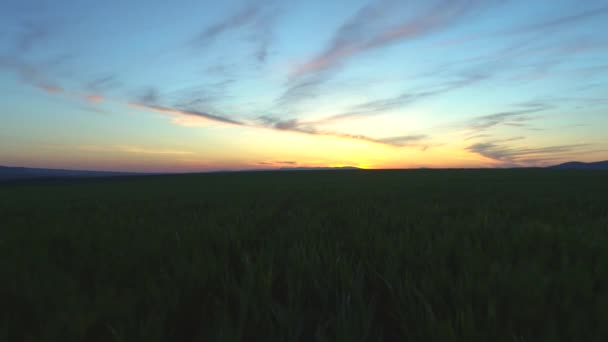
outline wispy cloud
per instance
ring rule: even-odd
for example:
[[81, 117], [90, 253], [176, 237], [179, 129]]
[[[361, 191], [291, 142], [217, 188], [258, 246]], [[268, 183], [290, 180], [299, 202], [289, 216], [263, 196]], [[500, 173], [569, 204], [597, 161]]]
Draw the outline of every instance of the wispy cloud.
[[[377, 142], [383, 143], [395, 146], [403, 147], [404, 146], [419, 146], [421, 142], [426, 141], [429, 137], [426, 135], [407, 135], [403, 136], [399, 136], [379, 139], [376, 139]], [[422, 147], [426, 147], [429, 145], [425, 145]]]
[[46, 85], [42, 84], [37, 86], [39, 87], [39, 88], [48, 93], [53, 94], [61, 93], [64, 91], [62, 87], [51, 85]]
[[301, 122], [296, 119], [292, 119], [284, 120], [277, 118], [267, 116], [263, 116], [259, 118], [259, 120], [262, 126], [271, 128], [279, 130], [299, 132], [309, 134], [320, 134], [318, 130], [310, 124], [305, 122]]
[[17, 38], [16, 43], [16, 47], [17, 51], [21, 54], [28, 52], [36, 46], [48, 39], [51, 35], [51, 26], [43, 24], [39, 22], [37, 23], [27, 23], [23, 24], [22, 29], [21, 35]]
[[218, 82], [204, 84], [200, 84], [195, 86], [190, 86], [167, 93], [162, 94], [173, 101], [174, 107], [183, 108], [208, 108], [214, 106], [215, 104], [231, 97], [230, 89], [237, 81], [233, 79], [224, 79]]
[[274, 30], [278, 17], [279, 9], [272, 9], [258, 16], [257, 20], [254, 23], [250, 39], [255, 45], [254, 57], [260, 62], [262, 63], [266, 62], [274, 35]]
[[[98, 104], [104, 101], [105, 97], [99, 93], [89, 92], [73, 91], [60, 86], [58, 82], [50, 79], [45, 72], [36, 65], [27, 63], [19, 58], [0, 57], [0, 69], [3, 68], [15, 72], [21, 79], [24, 83], [40, 90], [50, 95], [60, 95], [70, 99], [76, 99], [80, 101], [85, 101], [91, 104]], [[92, 108], [87, 108], [87, 110], [91, 110], [100, 111]]]
[[313, 135], [331, 136], [341, 138], [358, 140], [396, 147], [415, 146], [419, 146], [430, 137], [424, 135], [410, 135], [380, 138], [376, 138], [358, 134], [352, 134], [319, 129], [316, 127], [314, 122], [302, 122], [296, 119], [283, 120], [270, 117], [264, 116], [259, 119], [262, 125], [266, 127], [278, 130], [295, 132]]
[[273, 38], [275, 24], [279, 12], [277, 8], [273, 6], [272, 1], [255, 0], [251, 0], [251, 4], [224, 18], [218, 22], [208, 27], [196, 36], [193, 42], [195, 46], [205, 46], [209, 44], [218, 37], [226, 33], [246, 28], [249, 30], [249, 38], [255, 45], [254, 57], [260, 62], [265, 62], [268, 55], [269, 48]]
[[22, 25], [22, 30], [15, 37], [14, 51], [4, 55], [0, 55], [0, 69], [4, 69], [14, 73], [20, 78], [23, 83], [32, 86], [50, 94], [55, 94], [65, 92], [57, 80], [50, 76], [49, 69], [60, 65], [70, 58], [68, 55], [62, 54], [44, 62], [32, 62], [30, 58], [32, 51], [48, 40], [53, 30], [51, 25], [38, 22], [36, 23], [27, 23]]
[[[575, 15], [562, 17], [552, 20], [514, 28], [510, 28], [500, 32], [496, 32], [483, 36], [481, 35], [471, 39], [476, 40], [486, 39], [494, 41], [506, 40], [506, 36], [522, 33], [521, 37], [509, 37], [508, 39], [513, 41], [494, 51], [490, 51], [474, 57], [461, 60], [453, 60], [442, 66], [442, 72], [453, 72], [458, 69], [471, 69], [481, 72], [503, 77], [508, 81], [516, 83], [525, 82], [534, 82], [558, 75], [563, 75], [565, 70], [557, 70], [559, 65], [568, 64], [574, 58], [580, 55], [599, 52], [608, 49], [608, 41], [603, 37], [595, 34], [581, 33], [574, 35], [563, 35], [563, 32], [552, 32], [556, 31], [564, 31], [571, 26], [601, 16], [608, 15], [608, 6], [591, 11], [586, 11]], [[472, 47], [470, 51], [476, 51]], [[597, 70], [601, 73], [601, 67]]]
[[477, 83], [489, 77], [487, 75], [476, 74], [470, 75], [458, 80], [445, 82], [428, 89], [402, 93], [396, 96], [359, 104], [352, 107], [350, 111], [320, 120], [323, 122], [328, 122], [337, 121], [349, 118], [382, 114], [392, 110], [400, 108], [430, 97], [436, 96], [461, 88]]
[[502, 32], [506, 34], [515, 34], [536, 32], [562, 28], [585, 21], [592, 18], [608, 15], [608, 6], [599, 7], [574, 14], [560, 17], [538, 23], [520, 27]]
[[608, 6], [602, 6], [593, 9], [589, 9], [581, 12], [552, 19], [514, 27], [491, 33], [489, 35], [479, 34], [465, 36], [440, 42], [440, 45], [444, 47], [461, 44], [468, 43], [486, 38], [491, 38], [495, 39], [501, 36], [508, 35], [535, 35], [543, 38], [540, 40], [545, 40], [547, 32], [562, 30], [581, 23], [608, 15]]
[[186, 155], [193, 154], [193, 152], [189, 151], [174, 150], [164, 149], [150, 149], [133, 146], [121, 146], [117, 148], [120, 150], [118, 151], [127, 152], [125, 153], [145, 154], [168, 155]]
[[540, 103], [531, 103], [522, 106], [526, 108], [521, 109], [496, 113], [494, 114], [479, 116], [469, 120], [467, 125], [470, 130], [475, 131], [483, 131], [496, 126], [503, 125], [521, 126], [535, 118], [528, 114], [531, 114], [541, 112], [552, 108], [551, 106]]
[[150, 87], [146, 89], [145, 89], [143, 93], [137, 97], [137, 101], [140, 102], [145, 105], [151, 105], [149, 106], [155, 105], [158, 103], [159, 99], [159, 91], [154, 87]]
[[215, 115], [200, 111], [174, 108], [148, 104], [144, 104], [132, 102], [128, 104], [134, 108], [152, 111], [173, 116], [171, 122], [179, 125], [192, 127], [197, 126], [206, 126], [213, 123], [220, 124], [225, 124], [255, 128], [264, 128], [282, 131], [312, 135], [327, 136], [347, 139], [358, 140], [379, 144], [397, 147], [414, 146], [428, 146], [424, 141], [429, 137], [425, 135], [411, 135], [382, 138], [375, 138], [362, 135], [316, 129], [313, 123], [302, 122], [295, 119], [283, 120], [267, 116], [262, 116], [255, 122], [242, 121]]
[[[187, 100], [182, 99], [178, 105], [165, 105], [162, 103], [167, 103], [165, 96], [161, 96], [159, 91], [154, 87], [148, 87], [138, 96], [136, 96], [135, 100], [129, 103], [130, 106], [141, 109], [167, 114], [174, 116], [172, 122], [187, 126], [199, 126], [211, 123], [225, 124], [242, 126], [244, 123], [234, 119], [214, 114], [208, 111], [196, 109], [196, 106], [204, 102], [202, 98], [194, 98], [189, 95]], [[183, 119], [183, 117], [188, 117], [192, 119]]]
[[196, 43], [201, 44], [206, 44], [218, 36], [226, 32], [240, 28], [252, 23], [259, 14], [261, 9], [260, 4], [256, 3], [246, 7], [235, 13], [227, 17], [215, 24], [210, 26], [200, 33], [195, 40]]
[[317, 72], [326, 69], [331, 68], [361, 53], [405, 40], [415, 39], [433, 33], [451, 26], [463, 18], [478, 6], [481, 1], [467, 0], [442, 0], [414, 18], [402, 18], [398, 24], [390, 25], [383, 24], [394, 22], [394, 15], [409, 12], [404, 10], [402, 2], [390, 0], [371, 1], [373, 2], [362, 8], [342, 25], [336, 32], [329, 45], [323, 52], [303, 63], [294, 70], [294, 76]]
[[318, 87], [330, 77], [330, 73], [326, 71], [307, 75], [299, 77], [288, 82], [288, 84], [284, 91], [276, 101], [276, 106], [281, 107], [299, 103], [300, 101], [313, 99], [318, 96]]
[[115, 75], [105, 75], [107, 76], [98, 77], [91, 80], [87, 82], [84, 86], [86, 89], [95, 92], [105, 91], [117, 88], [122, 84]]
[[515, 139], [497, 140], [473, 144], [466, 148], [466, 150], [508, 165], [519, 166], [532, 166], [543, 163], [560, 159], [576, 153], [580, 153], [584, 149], [590, 146], [586, 144], [580, 144], [564, 145], [541, 147], [530, 147], [524, 146], [520, 147], [514, 146], [509, 146], [507, 142], [521, 140], [519, 137]]
[[195, 153], [190, 151], [186, 151], [169, 149], [159, 149], [145, 148], [137, 146], [125, 145], [104, 146], [94, 145], [82, 145], [77, 147], [77, 149], [82, 151], [99, 152], [116, 152], [136, 154], [153, 155], [190, 155]]
[[98, 95], [92, 94], [94, 95], [87, 95], [85, 96], [86, 100], [92, 103], [99, 103], [103, 101], [104, 101], [105, 98], [103, 96], [99, 95]]
[[277, 101], [278, 106], [294, 103], [317, 96], [317, 87], [332, 77], [333, 72], [347, 61], [365, 52], [382, 48], [389, 45], [420, 38], [439, 32], [456, 24], [470, 14], [485, 7], [494, 1], [466, 0], [440, 0], [415, 15], [411, 17], [412, 10], [406, 2], [391, 0], [376, 0], [363, 7], [343, 23], [333, 35], [328, 45], [323, 51], [311, 58], [301, 63], [293, 70], [286, 89]]
[[244, 125], [243, 123], [232, 119], [207, 113], [200, 111], [183, 109], [179, 109], [149, 104], [143, 104], [135, 102], [132, 102], [128, 104], [135, 108], [141, 109], [167, 114], [181, 116], [187, 116], [194, 117], [202, 119], [207, 120], [211, 122], [234, 125]]
[[426, 141], [429, 137], [425, 135], [409, 135], [397, 136], [381, 138], [375, 138], [364, 135], [347, 134], [327, 132], [325, 135], [328, 135], [345, 138], [349, 138], [374, 143], [395, 147], [420, 147], [423, 151], [427, 149], [429, 145]]
[[[51, 95], [59, 95], [72, 100], [85, 101], [91, 104], [98, 104], [106, 100], [101, 91], [109, 86], [116, 85], [117, 81], [112, 75], [86, 82], [80, 89], [72, 88], [66, 88], [62, 85], [59, 68], [66, 65], [73, 56], [65, 53], [43, 60], [36, 58], [36, 50], [40, 50], [40, 45], [44, 43], [57, 32], [56, 27], [43, 23], [24, 24], [22, 30], [16, 35], [15, 40], [14, 52], [9, 55], [0, 55], [0, 69], [6, 69], [16, 74], [24, 84], [31, 86]], [[100, 108], [89, 107], [78, 107], [90, 111], [102, 112]]]
[[469, 136], [464, 139], [464, 141], [475, 140], [475, 139], [488, 138], [492, 136], [489, 134], [474, 134], [476, 135]]
[[294, 166], [298, 165], [298, 162], [294, 161], [263, 161], [258, 163], [259, 165], [278, 166], [283, 166], [285, 165]]
[[21, 59], [16, 57], [0, 56], [0, 69], [4, 69], [12, 71], [18, 75], [24, 83], [25, 83], [43, 90], [50, 93], [56, 93], [61, 92], [62, 87], [48, 77], [40, 68]]

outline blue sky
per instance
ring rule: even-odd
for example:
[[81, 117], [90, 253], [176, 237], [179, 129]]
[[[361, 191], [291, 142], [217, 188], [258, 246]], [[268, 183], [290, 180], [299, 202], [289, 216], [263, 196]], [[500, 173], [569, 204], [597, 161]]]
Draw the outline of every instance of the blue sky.
[[441, 0], [418, 2], [387, 0], [363, 1], [172, 1], [3, 1], [0, 6], [0, 92], [0, 165], [147, 171], [183, 171], [268, 168], [290, 166], [333, 166], [350, 165], [373, 168], [542, 166], [569, 160], [608, 160], [608, 35], [608, 1]]

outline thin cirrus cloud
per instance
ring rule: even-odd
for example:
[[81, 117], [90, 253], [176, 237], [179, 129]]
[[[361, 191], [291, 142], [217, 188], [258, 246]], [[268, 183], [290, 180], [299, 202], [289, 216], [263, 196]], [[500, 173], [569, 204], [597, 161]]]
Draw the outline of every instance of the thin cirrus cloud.
[[87, 93], [69, 91], [60, 86], [58, 82], [49, 78], [45, 72], [37, 65], [28, 63], [18, 58], [10, 58], [0, 56], [0, 69], [4, 69], [15, 72], [20, 77], [21, 81], [50, 95], [61, 95], [86, 101], [90, 103], [97, 104], [102, 102], [106, 99], [103, 95], [96, 93]]
[[217, 23], [207, 28], [196, 37], [194, 42], [201, 45], [206, 44], [220, 35], [226, 32], [234, 30], [245, 26], [253, 22], [259, 14], [261, 10], [261, 4], [253, 4], [237, 12]]
[[405, 2], [393, 0], [379, 0], [371, 2], [359, 10], [344, 23], [333, 35], [328, 46], [320, 53], [300, 64], [292, 70], [291, 76], [286, 89], [276, 102], [278, 106], [283, 106], [293, 104], [305, 99], [310, 99], [317, 96], [317, 88], [332, 77], [333, 72], [347, 61], [365, 52], [382, 48], [389, 45], [425, 37], [449, 28], [455, 25], [474, 12], [484, 8], [495, 1], [484, 2], [477, 0], [441, 0], [412, 18], [407, 18], [403, 15], [411, 12], [405, 8]]
[[[491, 53], [460, 61], [451, 61], [449, 65], [443, 67], [450, 70], [459, 65], [466, 67], [473, 66], [486, 72], [490, 71], [494, 74], [503, 74], [511, 71], [516, 73], [510, 79], [520, 83], [543, 79], [556, 74], [553, 70], [562, 64], [566, 64], [578, 55], [600, 52], [608, 48], [608, 43], [603, 37], [588, 33], [566, 38], [559, 36], [561, 32], [569, 32], [571, 28], [578, 24], [587, 23], [595, 19], [599, 19], [608, 15], [608, 6], [601, 7], [555, 18], [528, 25], [522, 25], [497, 32], [485, 36], [481, 35], [460, 39], [467, 42], [478, 41], [483, 39], [498, 40], [510, 35], [522, 35], [521, 39], [517, 39], [511, 43]], [[535, 62], [522, 63], [532, 58], [537, 58]], [[523, 73], [517, 73], [521, 69], [528, 69]], [[546, 36], [549, 31], [553, 32], [552, 36]], [[556, 37], [561, 39], [552, 40]]]
[[126, 153], [145, 154], [169, 155], [186, 155], [193, 154], [193, 152], [189, 151], [170, 150], [164, 149], [153, 150], [134, 146], [120, 146], [120, 150]]
[[37, 86], [39, 87], [39, 88], [46, 92], [50, 94], [56, 94], [61, 93], [64, 91], [62, 87], [51, 85], [46, 85], [42, 84]]
[[481, 1], [463, 0], [444, 0], [440, 1], [423, 13], [416, 17], [392, 26], [378, 28], [376, 24], [382, 21], [393, 13], [403, 12], [402, 3], [393, 0], [375, 1], [364, 7], [339, 28], [328, 47], [320, 54], [305, 62], [295, 69], [293, 73], [295, 77], [316, 72], [333, 67], [359, 54], [369, 50], [377, 49], [390, 44], [409, 39], [415, 39], [449, 27], [462, 19], [473, 10]]
[[101, 145], [80, 145], [77, 149], [82, 151], [97, 152], [117, 152], [133, 154], [156, 155], [190, 155], [195, 153], [189, 151], [176, 150], [168, 149], [158, 149], [144, 148], [139, 146], [125, 145], [99, 146]]
[[478, 34], [454, 38], [440, 42], [440, 45], [447, 46], [470, 43], [476, 41], [486, 38], [496, 39], [502, 35], [527, 35], [541, 33], [545, 33], [548, 31], [554, 31], [566, 29], [583, 22], [607, 15], [608, 15], [608, 5], [596, 8], [587, 10], [573, 14], [562, 16], [532, 24], [509, 28], [497, 31], [489, 35]]
[[[391, 145], [400, 147], [409, 146], [418, 146], [424, 141], [428, 139], [428, 135], [406, 135], [404, 136], [399, 136], [380, 139], [377, 139], [378, 142], [385, 143]], [[426, 149], [428, 145], [424, 145], [423, 148]]]
[[[148, 87], [133, 101], [127, 103], [132, 107], [170, 115], [174, 117], [173, 123], [182, 124], [189, 126], [194, 126], [207, 123], [227, 124], [230, 125], [242, 126], [246, 124], [238, 120], [211, 113], [207, 111], [190, 108], [198, 103], [197, 99], [189, 98], [185, 105], [177, 106], [173, 106], [161, 105], [166, 100], [159, 93], [158, 89], [154, 87]], [[184, 120], [183, 117], [198, 119], [194, 121], [190, 120]]]
[[37, 66], [18, 57], [14, 57], [0, 56], [0, 69], [11, 71], [18, 75], [22, 82], [50, 93], [58, 93], [62, 92], [62, 87], [55, 81], [51, 79]]
[[142, 104], [144, 106], [152, 106], [157, 104], [159, 100], [159, 93], [157, 89], [153, 87], [149, 87], [137, 98], [138, 102]]
[[134, 102], [130, 102], [129, 105], [133, 107], [138, 109], [142, 109], [156, 112], [164, 114], [168, 114], [174, 116], [184, 116], [197, 118], [213, 123], [227, 124], [240, 126], [244, 125], [243, 123], [238, 121], [220, 116], [215, 115], [200, 111], [195, 110], [181, 109], [160, 106], [155, 104], [146, 104]]
[[527, 108], [517, 110], [507, 111], [486, 115], [476, 117], [468, 121], [467, 126], [471, 131], [478, 132], [487, 130], [500, 125], [511, 125], [520, 126], [536, 118], [528, 114], [538, 113], [547, 110], [552, 107], [545, 104], [539, 103], [531, 103], [525, 105]]
[[[52, 30], [49, 25], [35, 24], [24, 24], [20, 33], [15, 36], [15, 42], [13, 46], [14, 53], [5, 55], [0, 55], [0, 68], [16, 74], [23, 83], [43, 91], [48, 94], [54, 95], [67, 93], [58, 80], [50, 76], [52, 67], [63, 64], [70, 58], [64, 54], [54, 58], [46, 62], [36, 62], [30, 61], [30, 56], [35, 49], [48, 40], [51, 35]], [[88, 97], [82, 96], [86, 99]]]
[[222, 35], [230, 32], [247, 28], [249, 35], [249, 40], [255, 44], [254, 57], [260, 62], [265, 62], [268, 55], [270, 46], [273, 38], [274, 28], [279, 12], [273, 5], [271, 1], [254, 0], [251, 4], [240, 9], [216, 23], [206, 28], [195, 37], [192, 42], [194, 46], [199, 47], [207, 46]]
[[465, 138], [464, 141], [475, 140], [475, 139], [488, 138], [493, 136], [489, 134], [488, 134], [474, 134], [476, 135], [472, 135]]
[[279, 13], [279, 9], [273, 9], [262, 13], [254, 23], [252, 31], [249, 39], [256, 45], [254, 53], [254, 57], [261, 63], [265, 63], [268, 57], [271, 44], [274, 37], [274, 30]]
[[[171, 115], [173, 123], [185, 126], [198, 126], [212, 123], [255, 128], [269, 128], [275, 130], [292, 132], [313, 135], [328, 136], [363, 141], [395, 147], [412, 146], [415, 142], [420, 143], [429, 137], [421, 135], [380, 138], [375, 138], [362, 135], [331, 131], [318, 129], [314, 123], [302, 122], [296, 119], [290, 119], [284, 120], [268, 116], [259, 117], [257, 121], [251, 122], [221, 116], [198, 110], [158, 105], [161, 101], [158, 91], [154, 88], [149, 88], [146, 92], [135, 101], [129, 103], [130, 107]], [[185, 118], [194, 118], [199, 120], [193, 122]]]
[[90, 91], [97, 92], [111, 90], [115, 89], [121, 86], [122, 83], [119, 80], [116, 75], [108, 75], [100, 77], [94, 78], [85, 83], [85, 88]]
[[543, 147], [520, 147], [508, 146], [508, 141], [521, 140], [519, 137], [513, 140], [508, 139], [503, 141], [492, 141], [476, 143], [467, 147], [466, 150], [479, 155], [507, 165], [528, 165], [541, 164], [562, 158], [562, 157], [572, 155], [576, 153], [584, 152], [584, 149], [590, 146], [586, 144], [580, 144], [562, 145]]
[[456, 81], [452, 81], [441, 83], [431, 88], [412, 92], [408, 91], [393, 97], [370, 101], [353, 106], [350, 111], [332, 116], [321, 120], [321, 122], [329, 122], [338, 121], [355, 117], [361, 117], [382, 114], [411, 104], [431, 97], [436, 96], [461, 88], [480, 82], [488, 78], [488, 75], [477, 74], [473, 74]]
[[276, 166], [279, 165], [283, 166], [287, 165], [290, 166], [294, 166], [298, 165], [298, 162], [294, 161], [262, 161], [257, 163], [260, 165]]
[[529, 33], [533, 32], [564, 28], [574, 24], [576, 24], [592, 18], [608, 15], [608, 5], [576, 13], [571, 15], [563, 16], [550, 20], [535, 24], [528, 25], [514, 29], [508, 30], [501, 33], [505, 34], [512, 34]]
[[103, 101], [104, 101], [104, 97], [100, 95], [96, 95], [92, 94], [94, 95], [87, 95], [85, 96], [86, 100], [92, 103], [99, 103]]
[[315, 122], [302, 122], [296, 119], [283, 120], [266, 116], [258, 118], [262, 125], [262, 126], [282, 131], [286, 131], [295, 132], [313, 135], [320, 135], [357, 140], [395, 147], [416, 146], [429, 146], [424, 142], [430, 138], [425, 135], [409, 135], [380, 138], [376, 138], [358, 134], [353, 134], [324, 130], [317, 128]]
[[32, 23], [28, 23], [23, 25], [23, 32], [21, 36], [17, 39], [16, 46], [17, 50], [21, 53], [25, 53], [29, 51], [38, 44], [43, 41], [49, 38], [51, 30], [50, 26], [46, 25], [36, 24]]

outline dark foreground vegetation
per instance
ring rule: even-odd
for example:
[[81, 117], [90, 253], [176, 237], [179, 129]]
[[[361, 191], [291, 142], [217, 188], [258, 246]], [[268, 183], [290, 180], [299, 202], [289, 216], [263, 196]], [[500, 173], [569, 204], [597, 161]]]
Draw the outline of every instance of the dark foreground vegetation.
[[480, 170], [330, 171], [236, 173], [0, 184], [0, 341], [608, 341], [608, 173], [604, 171], [548, 170]]

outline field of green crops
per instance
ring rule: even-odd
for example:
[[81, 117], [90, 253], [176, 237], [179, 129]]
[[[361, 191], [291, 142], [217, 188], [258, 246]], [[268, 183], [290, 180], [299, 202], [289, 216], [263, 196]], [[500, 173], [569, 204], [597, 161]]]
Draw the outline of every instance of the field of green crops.
[[315, 171], [228, 173], [57, 181], [43, 181], [0, 184], [0, 341], [457, 341], [608, 341], [608, 171], [514, 170]]

